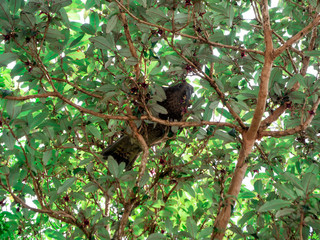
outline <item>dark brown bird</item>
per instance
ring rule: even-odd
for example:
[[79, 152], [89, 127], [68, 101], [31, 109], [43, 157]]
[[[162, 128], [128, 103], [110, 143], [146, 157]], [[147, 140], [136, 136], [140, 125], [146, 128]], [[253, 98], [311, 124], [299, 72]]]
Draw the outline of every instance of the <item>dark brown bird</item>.
[[[166, 120], [175, 121], [173, 120], [181, 121], [182, 118], [187, 109], [190, 104], [190, 99], [193, 92], [193, 87], [185, 82], [183, 82], [176, 85], [167, 88], [163, 88], [166, 95], [166, 99], [158, 104], [162, 106], [167, 110], [167, 114], [159, 114], [159, 118]], [[127, 170], [131, 169], [137, 157], [138, 157], [142, 150], [139, 144], [138, 140], [133, 137], [128, 135], [124, 135], [115, 142], [103, 150], [102, 154], [105, 160], [108, 156], [112, 156], [118, 163], [125, 162]], [[151, 146], [157, 143], [162, 139], [166, 137], [170, 128], [167, 126], [158, 123], [156, 124], [146, 123], [141, 127], [140, 132], [143, 136], [148, 146]]]

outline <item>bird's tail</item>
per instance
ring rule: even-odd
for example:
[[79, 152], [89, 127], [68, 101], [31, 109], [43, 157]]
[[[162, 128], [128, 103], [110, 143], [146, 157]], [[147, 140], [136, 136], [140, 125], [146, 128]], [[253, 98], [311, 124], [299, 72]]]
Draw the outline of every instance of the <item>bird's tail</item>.
[[[130, 170], [132, 168], [135, 161], [139, 155], [141, 153], [142, 149], [139, 144], [138, 140], [128, 135], [124, 135], [115, 142], [107, 147], [101, 152], [105, 160], [108, 156], [112, 156], [118, 163], [124, 162], [126, 165], [126, 170]], [[151, 146], [155, 144], [163, 138], [166, 137], [168, 131], [168, 127], [160, 124], [146, 124], [141, 130], [140, 132], [143, 136], [148, 146]]]
[[105, 160], [109, 157], [107, 156], [112, 156], [118, 163], [119, 164], [123, 161], [126, 165], [126, 169], [128, 170], [132, 168], [134, 162], [138, 156], [141, 151], [142, 151], [140, 146], [135, 139], [127, 135], [125, 135], [112, 144], [110, 145], [102, 151], [102, 154]]

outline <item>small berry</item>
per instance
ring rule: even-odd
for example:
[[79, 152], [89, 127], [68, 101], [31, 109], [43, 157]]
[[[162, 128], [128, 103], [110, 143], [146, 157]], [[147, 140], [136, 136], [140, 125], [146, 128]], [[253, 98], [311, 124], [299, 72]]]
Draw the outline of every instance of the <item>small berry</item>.
[[286, 108], [289, 108], [289, 110], [292, 106], [292, 102], [286, 102]]
[[138, 88], [136, 87], [134, 87], [130, 89], [131, 94], [136, 94], [138, 92]]
[[313, 110], [309, 110], [308, 113], [311, 115], [315, 115], [315, 112]]
[[85, 227], [88, 226], [89, 226], [89, 220], [88, 219], [84, 219], [83, 224]]
[[64, 202], [69, 202], [70, 200], [69, 196], [67, 195], [62, 198], [66, 201]]
[[165, 165], [166, 161], [166, 160], [161, 157], [160, 159], [160, 163], [163, 167]]
[[185, 7], [192, 5], [191, 0], [185, 0]]
[[192, 69], [193, 68], [189, 65], [188, 64], [185, 68], [187, 71], [191, 71]]

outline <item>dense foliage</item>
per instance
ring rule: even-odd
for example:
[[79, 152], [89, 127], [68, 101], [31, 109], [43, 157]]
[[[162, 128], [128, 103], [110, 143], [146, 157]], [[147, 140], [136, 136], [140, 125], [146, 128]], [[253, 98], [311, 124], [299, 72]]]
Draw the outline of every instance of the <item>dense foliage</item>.
[[[122, 239], [197, 239], [320, 239], [320, 175], [319, 144], [320, 118], [318, 111], [320, 88], [319, 38], [320, 4], [315, 0], [259, 0], [241, 0], [235, 1], [200, 0], [1, 0], [0, 5], [0, 197], [0, 239]], [[164, 99], [162, 88], [185, 80], [195, 88], [192, 103], [181, 122], [162, 121], [158, 116], [166, 110], [156, 102]], [[132, 170], [126, 171], [111, 158], [104, 160], [100, 154], [103, 148], [115, 141], [123, 134], [133, 135], [144, 149]], [[149, 148], [139, 131], [141, 125], [152, 122], [172, 126], [168, 138]], [[246, 184], [241, 183], [246, 176]]]

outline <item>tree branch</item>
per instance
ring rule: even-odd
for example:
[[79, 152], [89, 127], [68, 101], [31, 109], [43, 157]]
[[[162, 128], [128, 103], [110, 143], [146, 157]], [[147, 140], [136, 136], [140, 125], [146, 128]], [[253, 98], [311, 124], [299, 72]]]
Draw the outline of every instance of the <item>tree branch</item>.
[[277, 49], [275, 49], [274, 53], [274, 57], [276, 57], [278, 56], [289, 47], [293, 44], [299, 40], [312, 30], [315, 27], [320, 24], [320, 14], [313, 19], [313, 21], [291, 38], [285, 42], [282, 46]]
[[[121, 0], [121, 4], [120, 2], [118, 2], [120, 12], [120, 18], [123, 24], [124, 30], [128, 44], [130, 51], [133, 57], [137, 59], [138, 62], [139, 60], [139, 58], [137, 54], [136, 50], [133, 44], [133, 43], [129, 29], [128, 22], [126, 18], [125, 13], [121, 12], [121, 8], [122, 9], [119, 4], [120, 4], [123, 6], [122, 1], [124, 0]], [[139, 62], [138, 63], [134, 65], [136, 77], [136, 79], [139, 79], [140, 73], [140, 69]]]
[[239, 46], [237, 46], [225, 45], [220, 43], [212, 42], [204, 38], [190, 35], [184, 33], [178, 32], [175, 31], [177, 30], [172, 30], [164, 27], [160, 25], [154, 24], [140, 19], [134, 15], [121, 3], [117, 0], [114, 1], [131, 17], [136, 21], [139, 23], [143, 24], [172, 33], [173, 34], [192, 39], [201, 41], [202, 42], [207, 43], [207, 44], [215, 47], [222, 48], [230, 49], [245, 52], [250, 52], [255, 53], [263, 56], [263, 52], [258, 50], [250, 49], [246, 49]]
[[247, 169], [247, 164], [245, 161], [247, 157], [251, 152], [255, 141], [262, 117], [264, 113], [265, 109], [266, 101], [268, 94], [268, 87], [272, 65], [274, 60], [273, 55], [272, 32], [270, 25], [270, 21], [268, 9], [268, 0], [263, 0], [261, 4], [263, 20], [263, 27], [264, 33], [266, 49], [264, 54], [265, 60], [260, 79], [259, 91], [256, 108], [253, 117], [252, 122], [247, 132], [242, 133], [243, 141], [235, 171], [233, 176], [228, 190], [228, 194], [230, 197], [226, 199], [225, 205], [218, 214], [215, 220], [214, 229], [211, 238], [212, 240], [217, 239], [222, 240], [225, 233], [226, 228], [231, 216], [231, 207], [234, 203], [233, 198], [238, 196], [241, 186], [244, 177]]

